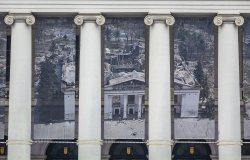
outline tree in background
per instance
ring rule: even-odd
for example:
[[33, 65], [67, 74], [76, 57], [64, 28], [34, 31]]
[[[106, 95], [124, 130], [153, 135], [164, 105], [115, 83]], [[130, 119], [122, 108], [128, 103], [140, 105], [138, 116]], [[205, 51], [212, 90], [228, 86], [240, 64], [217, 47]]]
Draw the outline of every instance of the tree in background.
[[107, 41], [111, 41], [112, 33], [111, 28], [110, 30], [109, 26], [106, 26], [105, 30], [105, 34]]
[[41, 65], [40, 80], [38, 87], [37, 105], [39, 109], [40, 119], [39, 121], [44, 122], [51, 122], [51, 120], [60, 119], [62, 118], [63, 114], [60, 114], [61, 112], [54, 116], [52, 116], [54, 112], [51, 111], [56, 111], [57, 107], [64, 109], [64, 107], [62, 107], [64, 102], [63, 98], [64, 98], [63, 94], [61, 91], [61, 84], [60, 79], [58, 79], [56, 74], [55, 71], [55, 67], [53, 63], [51, 62], [50, 58], [46, 58], [46, 60], [39, 65]]
[[51, 63], [47, 57], [46, 60], [39, 65], [41, 65], [40, 82], [38, 88], [38, 96], [39, 104], [49, 104], [52, 100], [56, 91], [60, 88], [60, 85], [57, 80], [56, 74], [54, 68], [54, 66], [52, 62]]
[[186, 61], [187, 61], [188, 50], [187, 47], [188, 43], [185, 42], [187, 42], [188, 32], [182, 28], [181, 27], [178, 31], [177, 38], [178, 38], [180, 42], [178, 46], [179, 50], [180, 57], [181, 56], [182, 56], [185, 62]]
[[187, 52], [188, 54], [186, 46], [183, 44], [182, 43], [179, 47], [179, 52], [181, 57], [182, 56], [185, 62], [186, 60], [187, 62]]
[[196, 79], [200, 85], [202, 89], [200, 93], [200, 98], [202, 101], [203, 103], [209, 96], [209, 89], [207, 80], [207, 76], [204, 73], [203, 68], [201, 62], [202, 61], [198, 61], [198, 64], [195, 66], [194, 75]]

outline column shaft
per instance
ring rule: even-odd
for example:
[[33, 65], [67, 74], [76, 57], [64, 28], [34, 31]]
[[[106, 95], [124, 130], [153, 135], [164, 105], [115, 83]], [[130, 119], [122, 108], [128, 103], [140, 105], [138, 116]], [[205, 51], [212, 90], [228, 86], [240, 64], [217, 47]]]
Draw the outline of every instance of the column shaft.
[[228, 22], [223, 24], [219, 27], [218, 38], [218, 114], [219, 140], [218, 144], [219, 146], [219, 160], [241, 160], [241, 142], [240, 107], [240, 99], [239, 66], [239, 60], [238, 27], [233, 23]]
[[[166, 19], [168, 15], [162, 16], [155, 16], [156, 22], [153, 23], [150, 28], [149, 67], [149, 144], [149, 160], [156, 160], [171, 159], [171, 113], [170, 92], [171, 88], [170, 87], [170, 38], [169, 27], [166, 23]], [[145, 18], [146, 23], [148, 19], [149, 23], [151, 19], [150, 15]], [[169, 18], [174, 19], [171, 15]]]
[[31, 27], [26, 24], [24, 20], [20, 20], [12, 25], [11, 36], [11, 52], [10, 75], [9, 107], [8, 134], [8, 160], [15, 160], [19, 159], [26, 160], [30, 160], [31, 150], [31, 96], [31, 90], [32, 52], [32, 44]]
[[101, 31], [99, 26], [93, 21], [87, 21], [81, 25], [80, 44], [80, 67], [79, 90], [79, 127], [78, 160], [101, 160], [101, 147], [100, 143], [101, 137]]

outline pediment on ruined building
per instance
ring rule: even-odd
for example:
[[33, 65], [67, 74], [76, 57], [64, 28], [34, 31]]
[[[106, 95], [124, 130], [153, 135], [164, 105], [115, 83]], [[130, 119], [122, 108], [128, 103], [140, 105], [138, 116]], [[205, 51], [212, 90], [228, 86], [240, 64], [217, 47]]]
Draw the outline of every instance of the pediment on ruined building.
[[107, 85], [105, 86], [105, 90], [114, 90], [119, 91], [134, 90], [145, 90], [145, 82], [144, 80], [136, 79], [128, 79], [130, 80], [119, 82], [118, 84], [118, 82], [111, 85]]

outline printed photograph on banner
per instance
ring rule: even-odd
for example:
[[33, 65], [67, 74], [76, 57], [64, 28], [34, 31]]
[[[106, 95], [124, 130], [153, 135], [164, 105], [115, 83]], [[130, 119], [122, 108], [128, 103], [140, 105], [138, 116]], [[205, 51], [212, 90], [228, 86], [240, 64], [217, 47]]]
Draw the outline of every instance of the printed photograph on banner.
[[174, 139], [215, 139], [215, 119], [216, 115], [215, 106], [215, 57], [214, 27], [212, 18], [202, 17], [187, 18], [183, 17], [177, 17], [173, 28], [174, 32], [174, 78], [173, 82], [174, 92]]
[[71, 18], [55, 18], [37, 17], [33, 32], [34, 38], [34, 62], [33, 85], [34, 86], [33, 93], [35, 106], [34, 111], [34, 139], [75, 139], [75, 56], [76, 40], [75, 25]]
[[145, 139], [145, 65], [145, 30], [143, 18], [107, 18], [105, 23], [104, 30], [105, 45], [104, 48], [104, 116], [104, 139]]
[[[7, 29], [6, 24], [2, 21], [0, 21], [0, 139], [4, 139], [5, 129], [5, 108], [7, 102], [8, 90], [7, 86], [6, 81], [8, 75], [6, 74], [7, 72], [7, 34]], [[2, 17], [1, 17], [2, 19], [4, 18]]]
[[245, 22], [243, 28], [243, 68], [243, 100], [245, 103], [244, 111], [241, 114], [241, 115], [243, 119], [244, 128], [243, 129], [244, 133], [243, 137], [245, 141], [246, 140], [250, 141], [250, 27], [250, 19], [246, 17]]

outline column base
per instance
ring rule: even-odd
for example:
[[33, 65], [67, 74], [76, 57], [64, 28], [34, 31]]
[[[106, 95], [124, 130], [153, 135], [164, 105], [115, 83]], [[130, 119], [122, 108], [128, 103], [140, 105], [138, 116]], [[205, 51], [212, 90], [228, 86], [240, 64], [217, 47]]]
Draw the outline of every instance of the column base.
[[8, 144], [8, 150], [7, 159], [10, 160], [30, 160], [31, 158], [31, 145], [27, 143], [25, 144]]
[[101, 147], [102, 141], [98, 140], [79, 140], [77, 144], [78, 144], [78, 160], [101, 160]]
[[222, 160], [240, 160], [241, 158], [241, 148], [242, 142], [240, 141], [220, 141], [218, 142], [219, 150], [219, 159]]
[[172, 152], [171, 147], [173, 144], [173, 142], [172, 141], [164, 140], [150, 140], [148, 141], [149, 151], [149, 160], [164, 160], [164, 159], [168, 160], [172, 159]]
[[219, 146], [219, 159], [222, 160], [240, 160], [241, 158], [241, 146], [235, 146], [237, 145], [232, 146], [226, 145], [228, 146]]
[[170, 160], [172, 156], [171, 147], [172, 146], [164, 145], [151, 145], [153, 146], [149, 146], [149, 160]]

